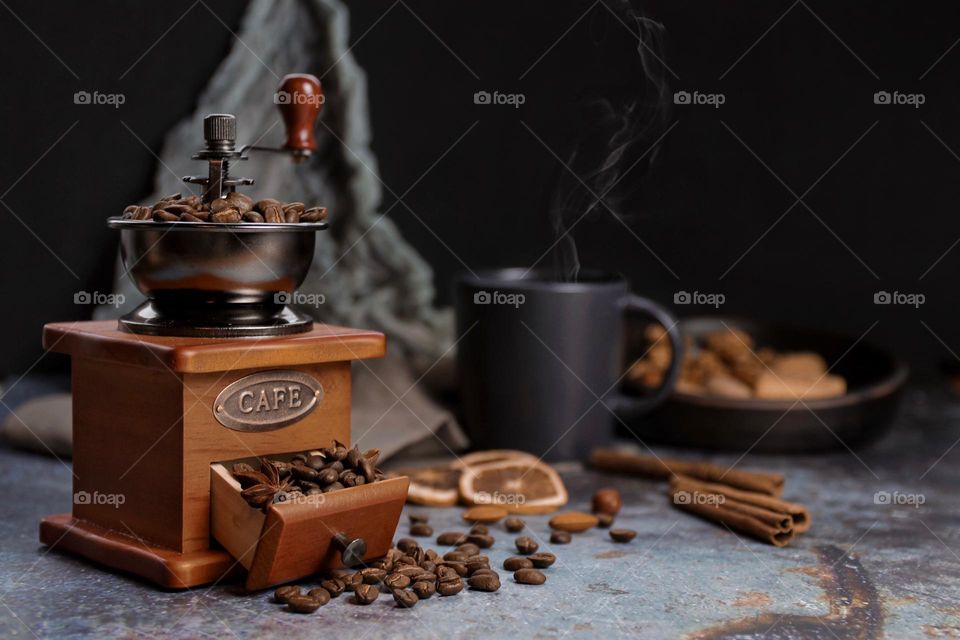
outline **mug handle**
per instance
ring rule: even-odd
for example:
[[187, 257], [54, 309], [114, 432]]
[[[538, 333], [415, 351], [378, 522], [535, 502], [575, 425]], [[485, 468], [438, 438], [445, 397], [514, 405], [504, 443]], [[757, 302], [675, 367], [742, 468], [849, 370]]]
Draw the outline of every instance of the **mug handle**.
[[629, 293], [620, 301], [623, 311], [637, 311], [649, 316], [663, 326], [667, 333], [671, 346], [672, 360], [663, 381], [652, 396], [646, 397], [627, 396], [618, 389], [613, 399], [613, 407], [616, 415], [625, 418], [635, 417], [650, 411], [663, 402], [673, 390], [680, 372], [683, 356], [684, 344], [677, 319], [661, 305], [649, 299]]

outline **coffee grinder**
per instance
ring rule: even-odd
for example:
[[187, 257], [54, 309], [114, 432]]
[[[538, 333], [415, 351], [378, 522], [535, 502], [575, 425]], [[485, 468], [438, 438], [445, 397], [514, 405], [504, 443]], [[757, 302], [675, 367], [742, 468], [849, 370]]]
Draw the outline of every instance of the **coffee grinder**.
[[[403, 476], [334, 491], [312, 500], [272, 504], [264, 512], [247, 505], [229, 468], [238, 461], [255, 464], [259, 456], [278, 458], [350, 441], [351, 361], [385, 355], [385, 336], [379, 332], [317, 323], [285, 303], [308, 273], [318, 232], [327, 228], [327, 222], [269, 223], [163, 222], [110, 218], [107, 225], [120, 231], [123, 265], [148, 301], [119, 320], [47, 324], [43, 334], [44, 349], [70, 355], [72, 372], [74, 501], [72, 512], [41, 519], [40, 541], [51, 547], [145, 579], [165, 588], [183, 589], [246, 573], [247, 589], [258, 589], [383, 555], [390, 547], [410, 482]], [[208, 162], [208, 175], [183, 179], [201, 187], [202, 202], [211, 203], [254, 181], [230, 176], [230, 166], [261, 147], [236, 145], [237, 120], [230, 114], [211, 114], [204, 119], [205, 146], [193, 158]], [[286, 144], [274, 150], [301, 161], [317, 148], [313, 129], [322, 104], [321, 83], [313, 76], [297, 74], [283, 78], [276, 99], [287, 130]]]

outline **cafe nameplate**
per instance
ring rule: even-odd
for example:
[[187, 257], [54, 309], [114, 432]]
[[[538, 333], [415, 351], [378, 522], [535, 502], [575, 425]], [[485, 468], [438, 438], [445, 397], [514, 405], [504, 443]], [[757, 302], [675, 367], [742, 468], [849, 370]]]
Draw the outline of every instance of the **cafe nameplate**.
[[217, 420], [225, 427], [239, 431], [258, 432], [274, 430], [296, 422], [314, 410], [319, 404], [323, 395], [323, 389], [319, 382], [308, 374], [294, 370], [269, 370], [243, 377], [224, 388], [214, 401], [213, 412]]

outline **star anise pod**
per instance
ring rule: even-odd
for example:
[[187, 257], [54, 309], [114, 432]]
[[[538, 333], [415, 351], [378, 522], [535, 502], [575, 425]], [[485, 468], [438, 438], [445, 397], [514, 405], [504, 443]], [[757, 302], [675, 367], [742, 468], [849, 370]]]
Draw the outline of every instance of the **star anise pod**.
[[261, 460], [261, 468], [259, 473], [255, 471], [251, 474], [247, 474], [247, 478], [262, 477], [262, 481], [252, 485], [242, 491], [241, 496], [247, 501], [250, 506], [266, 511], [268, 507], [275, 499], [278, 494], [286, 492], [291, 486], [291, 482], [287, 480], [281, 480], [278, 468], [269, 461]]

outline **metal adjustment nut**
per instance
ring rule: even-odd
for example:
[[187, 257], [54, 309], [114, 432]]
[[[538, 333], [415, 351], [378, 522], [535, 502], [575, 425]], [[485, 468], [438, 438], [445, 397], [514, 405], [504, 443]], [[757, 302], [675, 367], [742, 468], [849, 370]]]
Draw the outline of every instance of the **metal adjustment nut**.
[[367, 547], [365, 540], [362, 538], [349, 539], [345, 533], [337, 533], [332, 540], [334, 546], [341, 552], [341, 560], [344, 566], [349, 567], [357, 565], [361, 563], [366, 553]]

